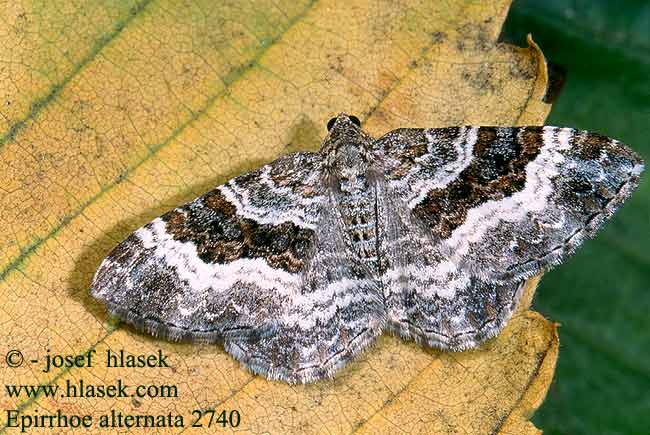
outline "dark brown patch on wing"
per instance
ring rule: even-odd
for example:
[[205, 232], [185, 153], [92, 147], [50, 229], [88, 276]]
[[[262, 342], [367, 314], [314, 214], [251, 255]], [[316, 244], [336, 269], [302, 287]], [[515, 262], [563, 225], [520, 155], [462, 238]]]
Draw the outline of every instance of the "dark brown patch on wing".
[[417, 164], [417, 159], [428, 153], [434, 154], [441, 161], [446, 161], [457, 156], [444, 155], [446, 151], [455, 149], [450, 144], [454, 142], [461, 133], [460, 127], [450, 127], [448, 128], [435, 129], [435, 138], [437, 145], [432, 146], [436, 149], [429, 150], [429, 139], [427, 136], [427, 130], [419, 129], [401, 129], [395, 130], [382, 138], [383, 146], [383, 152], [396, 162], [385, 175], [387, 180], [399, 179], [406, 175]]
[[491, 146], [497, 138], [497, 131], [496, 127], [481, 127], [478, 131], [476, 145], [475, 143], [473, 153], [476, 157], [482, 155], [489, 146]]
[[579, 157], [585, 160], [599, 160], [602, 151], [611, 149], [612, 140], [605, 136], [596, 133], [582, 132], [574, 137], [578, 145], [573, 148], [578, 154]]
[[[321, 158], [313, 153], [301, 152], [283, 156], [274, 162], [270, 169], [269, 174], [271, 179], [277, 186], [295, 188], [295, 183], [296, 175], [303, 172], [307, 167], [314, 171], [319, 171], [320, 167], [318, 161]], [[305, 197], [312, 197], [320, 194], [307, 184], [299, 188], [298, 193]]]
[[119, 244], [111, 251], [107, 257], [110, 260], [121, 265], [127, 264], [132, 260], [134, 252], [142, 252], [144, 248], [141, 240], [135, 233], [131, 233], [124, 241]]
[[215, 189], [197, 200], [180, 208], [170, 211], [161, 217], [166, 224], [166, 229], [177, 241], [190, 242], [196, 245], [199, 258], [206, 263], [228, 263], [241, 258], [264, 258], [271, 267], [282, 269], [292, 273], [299, 271], [305, 264], [308, 249], [314, 233], [312, 230], [300, 227], [290, 222], [285, 222], [278, 225], [264, 224], [237, 215], [235, 206], [228, 201], [219, 190]]
[[433, 230], [435, 234], [442, 238], [448, 238], [452, 231], [465, 221], [469, 209], [476, 207], [490, 200], [497, 200], [505, 198], [523, 189], [526, 181], [526, 165], [537, 156], [543, 144], [543, 134], [542, 127], [523, 127], [519, 128], [499, 127], [481, 127], [478, 132], [477, 142], [473, 150], [474, 157], [471, 163], [461, 172], [457, 178], [443, 189], [436, 189], [429, 192], [423, 201], [414, 208], [414, 213]]

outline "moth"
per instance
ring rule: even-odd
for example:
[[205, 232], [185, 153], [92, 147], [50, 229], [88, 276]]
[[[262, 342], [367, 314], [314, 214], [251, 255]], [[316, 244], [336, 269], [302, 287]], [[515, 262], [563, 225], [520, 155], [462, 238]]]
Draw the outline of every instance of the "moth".
[[375, 139], [362, 130], [357, 117], [340, 114], [328, 123], [328, 133], [318, 153], [302, 152], [286, 155], [254, 171], [237, 176], [195, 200], [170, 211], [132, 233], [103, 260], [92, 282], [92, 295], [105, 303], [110, 313], [146, 332], [174, 340], [223, 343], [225, 350], [257, 374], [291, 383], [308, 383], [332, 376], [385, 330], [434, 348], [456, 351], [473, 348], [497, 334], [509, 320], [519, 300], [526, 280], [561, 263], [593, 235], [635, 189], [644, 166], [639, 156], [622, 143], [591, 132], [545, 126], [501, 127], [400, 128]]

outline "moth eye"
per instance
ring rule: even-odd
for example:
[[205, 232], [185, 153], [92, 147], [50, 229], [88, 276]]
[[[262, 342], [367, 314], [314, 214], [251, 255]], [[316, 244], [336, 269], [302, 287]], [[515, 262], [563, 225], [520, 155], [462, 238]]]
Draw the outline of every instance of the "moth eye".
[[[348, 117], [350, 121], [358, 127], [360, 127], [361, 123], [358, 117], [354, 116], [355, 115], [351, 115]], [[332, 118], [328, 121], [327, 125], [327, 129], [329, 132], [332, 128], [337, 118]]]

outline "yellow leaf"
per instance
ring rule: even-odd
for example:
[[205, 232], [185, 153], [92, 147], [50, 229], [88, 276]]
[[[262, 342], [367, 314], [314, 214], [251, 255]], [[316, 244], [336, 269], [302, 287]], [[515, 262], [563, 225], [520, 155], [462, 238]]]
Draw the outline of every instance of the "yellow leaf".
[[[387, 335], [330, 381], [304, 386], [291, 386], [250, 375], [218, 346], [170, 343], [140, 334], [107, 318], [105, 307], [89, 297], [89, 284], [96, 267], [113, 246], [142, 224], [237, 174], [291, 151], [317, 149], [329, 118], [342, 111], [360, 116], [368, 132], [378, 135], [397, 127], [418, 126], [542, 124], [550, 107], [541, 101], [547, 85], [546, 66], [538, 47], [520, 48], [496, 42], [510, 1], [455, 1], [443, 2], [294, 1], [218, 2], [198, 0], [184, 4], [161, 0], [121, 3], [116, 7], [48, 3], [45, 12], [27, 0], [21, 0], [2, 12], [0, 27], [0, 67], [2, 106], [0, 150], [0, 292], [3, 302], [0, 311], [0, 354], [19, 349], [26, 359], [20, 367], [0, 366], [4, 384], [55, 384], [63, 390], [74, 383], [176, 386], [179, 397], [74, 398], [63, 395], [11, 396], [3, 390], [0, 421], [6, 432], [16, 431], [6, 410], [19, 410], [22, 415], [62, 413], [93, 416], [93, 426], [72, 433], [97, 433], [99, 417], [115, 410], [125, 415], [181, 415], [187, 431], [194, 431], [192, 410], [239, 410], [239, 433], [538, 433], [527, 419], [542, 401], [553, 375], [558, 346], [555, 326], [528, 309], [537, 280], [531, 280], [520, 309], [503, 333], [476, 351], [444, 354]], [[108, 350], [142, 354], [164, 353], [171, 368], [108, 368], [103, 360]], [[92, 367], [67, 367], [43, 371], [46, 355], [80, 355], [94, 349], [97, 357]], [[230, 431], [214, 421], [212, 430]], [[175, 433], [184, 429], [166, 428], [159, 433]]]

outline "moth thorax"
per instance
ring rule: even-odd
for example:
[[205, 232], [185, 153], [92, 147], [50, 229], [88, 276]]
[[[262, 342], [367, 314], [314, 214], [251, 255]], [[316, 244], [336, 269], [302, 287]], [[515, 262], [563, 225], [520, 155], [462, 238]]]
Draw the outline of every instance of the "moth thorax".
[[354, 145], [348, 145], [339, 147], [333, 167], [333, 171], [340, 186], [343, 191], [353, 192], [363, 190], [366, 186], [366, 173], [368, 169], [367, 158], [360, 146]]

